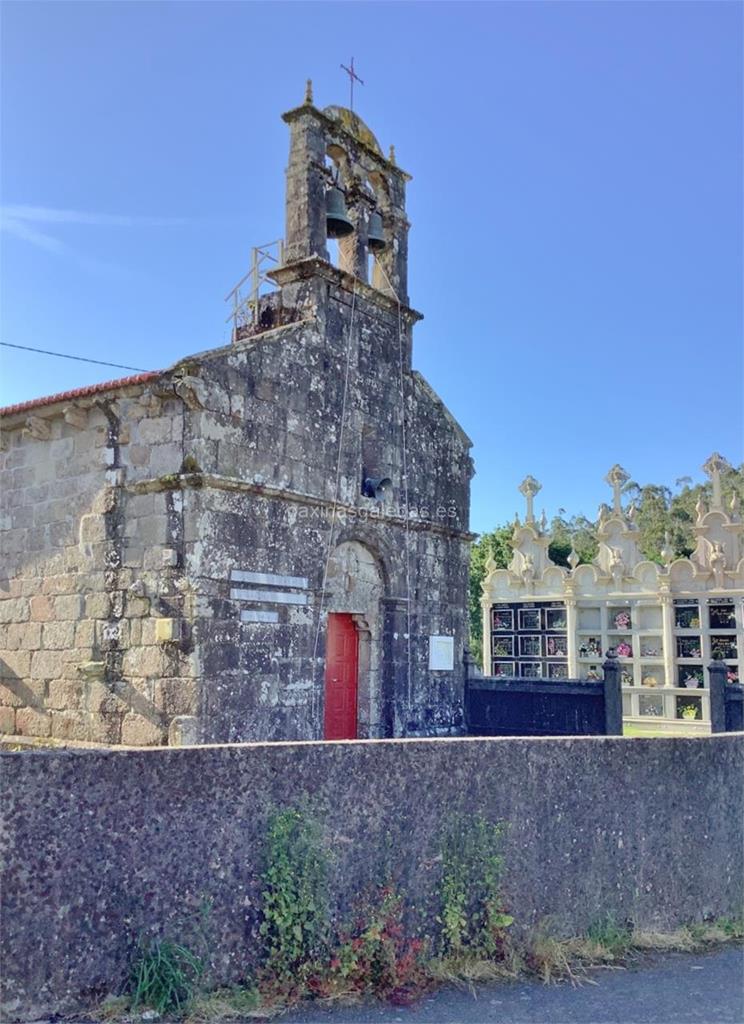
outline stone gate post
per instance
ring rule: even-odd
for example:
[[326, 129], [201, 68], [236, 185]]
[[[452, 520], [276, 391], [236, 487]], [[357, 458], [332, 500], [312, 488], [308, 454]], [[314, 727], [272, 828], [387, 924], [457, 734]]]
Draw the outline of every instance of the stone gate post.
[[621, 676], [620, 664], [615, 654], [608, 652], [603, 666], [604, 680], [605, 714], [605, 735], [622, 735], [623, 731], [622, 706]]
[[722, 660], [714, 660], [708, 664], [709, 680], [711, 733], [726, 732], [726, 694], [727, 664]]

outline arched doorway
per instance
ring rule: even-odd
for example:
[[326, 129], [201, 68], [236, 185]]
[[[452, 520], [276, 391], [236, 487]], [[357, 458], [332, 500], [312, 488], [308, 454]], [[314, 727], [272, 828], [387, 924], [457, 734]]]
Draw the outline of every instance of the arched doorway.
[[333, 739], [378, 737], [381, 733], [382, 714], [380, 678], [381, 646], [381, 602], [384, 592], [383, 575], [375, 555], [360, 541], [348, 540], [337, 545], [330, 559], [326, 580], [327, 631], [326, 636], [326, 665], [324, 681], [324, 738]]

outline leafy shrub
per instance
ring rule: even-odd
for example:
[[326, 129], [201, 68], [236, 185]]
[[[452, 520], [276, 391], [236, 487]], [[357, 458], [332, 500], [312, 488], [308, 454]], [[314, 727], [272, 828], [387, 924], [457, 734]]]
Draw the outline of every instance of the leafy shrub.
[[274, 814], [269, 822], [267, 841], [268, 846], [265, 870], [263, 876], [263, 920], [259, 930], [266, 944], [268, 970], [280, 979], [292, 978], [302, 964], [316, 960], [327, 949], [328, 935], [327, 892], [327, 863], [322, 847], [319, 827], [311, 817], [294, 808]]
[[504, 863], [501, 848], [505, 827], [504, 823], [491, 823], [481, 816], [458, 818], [445, 834], [442, 845], [443, 863], [441, 884], [440, 951], [444, 957], [467, 955], [492, 958], [504, 955], [505, 931], [513, 922], [513, 918], [505, 912], [501, 884]]
[[326, 971], [309, 979], [309, 988], [315, 995], [324, 995], [345, 988], [357, 994], [372, 993], [397, 1005], [408, 1005], [419, 997], [430, 983], [425, 966], [425, 945], [422, 939], [407, 937], [403, 922], [403, 899], [389, 886], [383, 886], [368, 900], [361, 904], [351, 928], [339, 936], [338, 944], [333, 951]]

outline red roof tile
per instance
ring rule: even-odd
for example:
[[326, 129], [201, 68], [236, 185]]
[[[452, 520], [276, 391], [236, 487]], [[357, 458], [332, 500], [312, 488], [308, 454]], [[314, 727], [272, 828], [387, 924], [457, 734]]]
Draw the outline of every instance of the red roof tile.
[[158, 377], [163, 371], [149, 371], [140, 374], [87, 386], [52, 395], [46, 396], [5, 407], [0, 409], [0, 417], [62, 402], [87, 397], [98, 393], [139, 384]]

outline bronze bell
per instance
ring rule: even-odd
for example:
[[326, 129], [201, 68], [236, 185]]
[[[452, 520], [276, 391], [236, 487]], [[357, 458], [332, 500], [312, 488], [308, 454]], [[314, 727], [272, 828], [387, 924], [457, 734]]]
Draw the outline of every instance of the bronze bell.
[[327, 237], [335, 239], [345, 237], [353, 233], [354, 227], [347, 214], [344, 193], [340, 188], [333, 186], [326, 191], [326, 211]]
[[374, 253], [380, 252], [386, 248], [387, 244], [383, 228], [383, 223], [381, 215], [378, 211], [374, 211], [370, 214], [368, 233], [368, 248]]

